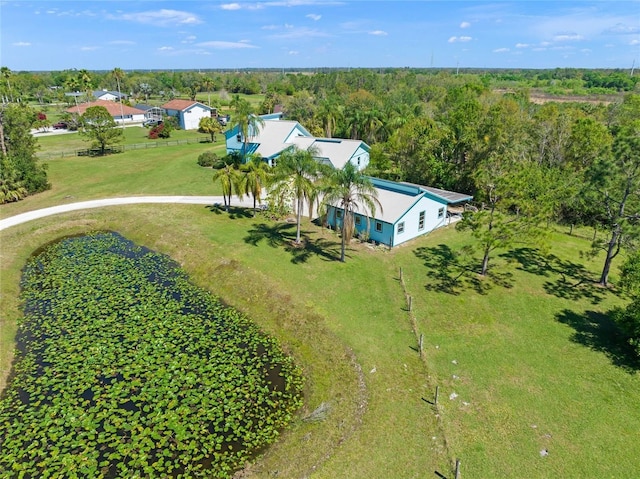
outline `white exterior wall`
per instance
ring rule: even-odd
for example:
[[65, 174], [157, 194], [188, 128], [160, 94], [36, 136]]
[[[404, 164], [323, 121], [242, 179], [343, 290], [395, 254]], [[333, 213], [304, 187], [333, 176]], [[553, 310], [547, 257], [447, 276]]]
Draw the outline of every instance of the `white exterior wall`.
[[[394, 246], [403, 243], [423, 234], [427, 233], [439, 227], [446, 225], [447, 217], [447, 206], [445, 202], [440, 202], [424, 196], [394, 224]], [[421, 211], [425, 211], [425, 224], [423, 229], [419, 230], [419, 216]], [[404, 221], [404, 232], [398, 235], [398, 225]], [[437, 217], [441, 208], [443, 209], [441, 218]]]
[[191, 130], [198, 129], [200, 120], [202, 118], [211, 116], [210, 110], [206, 109], [199, 105], [195, 105], [182, 112], [183, 122], [183, 129], [187, 130]]

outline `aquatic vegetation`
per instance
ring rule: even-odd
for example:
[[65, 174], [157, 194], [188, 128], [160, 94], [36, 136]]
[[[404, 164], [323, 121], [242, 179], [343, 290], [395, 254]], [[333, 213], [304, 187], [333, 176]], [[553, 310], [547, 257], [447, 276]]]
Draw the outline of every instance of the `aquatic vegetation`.
[[25, 318], [18, 331], [18, 353], [13, 377], [0, 402], [0, 472], [12, 477], [228, 477], [257, 451], [273, 441], [301, 404], [302, 374], [273, 338], [266, 336], [246, 317], [221, 303], [210, 293], [191, 284], [186, 274], [167, 257], [135, 245], [116, 233], [97, 233], [87, 236], [67, 238], [44, 248], [25, 267], [22, 284]]

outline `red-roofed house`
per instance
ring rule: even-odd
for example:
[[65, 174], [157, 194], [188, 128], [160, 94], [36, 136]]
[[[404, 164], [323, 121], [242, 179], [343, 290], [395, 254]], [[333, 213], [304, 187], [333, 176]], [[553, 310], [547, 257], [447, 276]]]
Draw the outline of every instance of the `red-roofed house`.
[[123, 123], [143, 122], [145, 118], [145, 112], [141, 110], [117, 102], [105, 100], [97, 100], [97, 101], [79, 104], [66, 110], [68, 113], [81, 115], [85, 112], [87, 108], [95, 106], [101, 106], [105, 108], [114, 119], [117, 122]]
[[212, 108], [199, 102], [190, 100], [175, 99], [165, 103], [162, 107], [168, 116], [176, 117], [181, 128], [187, 130], [198, 129], [199, 125], [200, 119], [204, 117], [212, 117]]

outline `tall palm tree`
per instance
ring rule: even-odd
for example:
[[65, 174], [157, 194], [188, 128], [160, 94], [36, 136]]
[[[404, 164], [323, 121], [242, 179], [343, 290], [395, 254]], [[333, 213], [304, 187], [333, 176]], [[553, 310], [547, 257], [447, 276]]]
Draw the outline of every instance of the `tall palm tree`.
[[74, 101], [76, 106], [77, 114], [80, 115], [77, 99], [76, 93], [80, 87], [80, 83], [78, 77], [74, 76], [71, 76], [66, 79], [65, 83], [65, 87], [73, 94]]
[[286, 151], [278, 157], [276, 166], [274, 168], [273, 184], [275, 192], [284, 187], [291, 187], [297, 203], [297, 221], [296, 244], [300, 244], [301, 240], [301, 221], [304, 204], [305, 199], [310, 200], [317, 185], [319, 166], [313, 155], [318, 153], [314, 149], [302, 150], [295, 147]]
[[234, 191], [239, 191], [238, 184], [238, 173], [233, 164], [227, 164], [222, 168], [215, 171], [212, 179], [214, 183], [218, 181], [221, 183], [225, 208], [224, 210], [228, 212], [231, 205], [231, 196]]
[[248, 147], [249, 137], [252, 137], [258, 134], [260, 128], [264, 125], [264, 120], [255, 114], [254, 110], [249, 102], [238, 95], [234, 95], [230, 105], [234, 108], [235, 112], [238, 131], [242, 138], [243, 143], [242, 154], [243, 162], [245, 162], [248, 151]]
[[7, 86], [7, 102], [11, 97], [11, 102], [13, 102], [13, 95], [12, 95], [10, 82], [9, 80], [12, 75], [12, 71], [7, 67], [6, 66], [2, 66], [1, 68], [0, 66], [0, 75], [6, 80]]
[[214, 87], [214, 83], [213, 79], [207, 76], [204, 76], [201, 81], [201, 86], [207, 91], [208, 95], [208, 106], [211, 107], [211, 91]]
[[241, 167], [241, 171], [243, 174], [241, 185], [243, 194], [253, 196], [253, 214], [255, 217], [256, 205], [256, 201], [260, 202], [262, 192], [265, 187], [266, 186], [270, 176], [270, 166], [258, 155], [250, 155], [249, 161]]
[[78, 82], [80, 86], [86, 95], [88, 100], [91, 101], [93, 97], [92, 93], [93, 83], [91, 76], [86, 69], [82, 69], [78, 71], [77, 79], [78, 77]]
[[317, 110], [316, 111], [316, 115], [322, 124], [326, 138], [331, 138], [336, 126], [337, 120], [341, 117], [342, 113], [339, 103], [335, 97], [329, 97], [322, 100], [321, 101]]
[[324, 190], [323, 205], [332, 206], [343, 209], [343, 215], [341, 229], [341, 262], [345, 262], [345, 247], [350, 242], [354, 229], [354, 213], [359, 211], [369, 216], [375, 216], [376, 206], [383, 208], [377, 198], [377, 193], [369, 178], [362, 174], [353, 163], [349, 162], [343, 168], [334, 170], [327, 180], [327, 185]]
[[123, 105], [120, 85], [120, 81], [125, 77], [125, 73], [121, 68], [116, 67], [111, 71], [111, 75], [116, 79], [118, 91], [120, 105], [122, 124], [122, 128], [124, 128], [124, 120]]

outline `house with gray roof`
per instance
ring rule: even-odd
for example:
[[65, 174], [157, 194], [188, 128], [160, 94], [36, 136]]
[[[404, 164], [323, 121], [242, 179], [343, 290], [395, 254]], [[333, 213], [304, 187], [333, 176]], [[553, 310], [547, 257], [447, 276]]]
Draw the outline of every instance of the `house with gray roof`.
[[[327, 164], [339, 169], [344, 167], [347, 162], [352, 162], [359, 170], [363, 170], [369, 163], [369, 146], [361, 140], [356, 140], [333, 138], [318, 138], [311, 135], [298, 121], [282, 120], [282, 112], [260, 116], [262, 124], [249, 129], [246, 154], [258, 154], [272, 166], [278, 156], [288, 149], [296, 147], [303, 150], [311, 149], [316, 151], [315, 157], [319, 162]], [[227, 153], [242, 152], [245, 143], [237, 124], [236, 125], [225, 133]]]
[[[392, 247], [406, 242], [419, 236], [429, 233], [435, 229], [449, 224], [451, 215], [449, 209], [457, 205], [461, 205], [472, 200], [472, 196], [464, 194], [408, 183], [391, 181], [375, 178], [370, 178], [376, 191], [378, 200], [382, 208], [377, 207], [375, 212], [365, 211], [359, 211], [355, 213], [355, 234], [366, 235], [372, 241]], [[327, 222], [332, 228], [340, 229], [342, 225], [343, 211], [338, 205], [330, 206], [327, 210]]]

